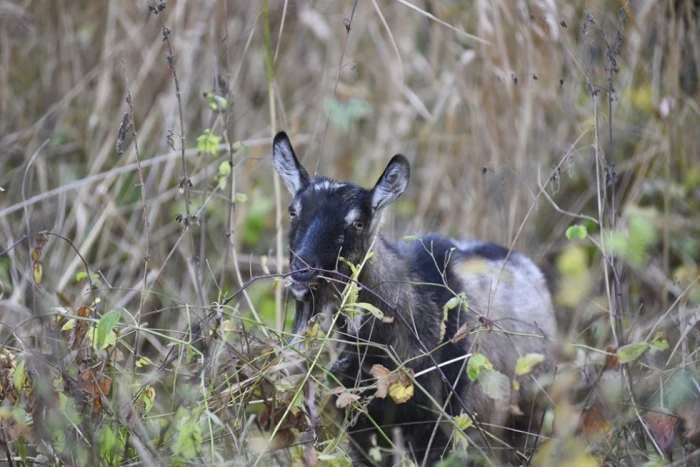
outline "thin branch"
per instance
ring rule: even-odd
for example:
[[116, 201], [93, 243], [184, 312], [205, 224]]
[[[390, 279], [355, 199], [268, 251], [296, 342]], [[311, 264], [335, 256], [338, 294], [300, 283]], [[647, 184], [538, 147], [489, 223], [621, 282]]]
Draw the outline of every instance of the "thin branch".
[[180, 181], [180, 188], [184, 191], [186, 216], [185, 230], [189, 232], [190, 245], [192, 252], [192, 256], [189, 262], [194, 271], [196, 292], [203, 307], [206, 302], [204, 296], [199, 265], [201, 259], [197, 256], [194, 236], [190, 224], [191, 217], [190, 204], [190, 197], [191, 181], [187, 173], [185, 145], [186, 137], [184, 121], [184, 116], [180, 85], [175, 65], [175, 57], [173, 53], [170, 37], [171, 32], [165, 25], [164, 13], [162, 11], [157, 15], [160, 16], [163, 39], [166, 43], [168, 48], [168, 64], [173, 76], [178, 106], [178, 110], [180, 127], [181, 161], [183, 174]]
[[136, 156], [137, 170], [139, 177], [140, 191], [143, 208], [143, 216], [145, 240], [144, 265], [142, 287], [140, 301], [136, 316], [136, 321], [137, 325], [134, 340], [133, 365], [133, 371], [136, 371], [136, 356], [139, 355], [139, 331], [141, 323], [141, 318], [146, 297], [146, 293], [148, 272], [148, 266], [150, 259], [150, 253], [149, 249], [150, 241], [150, 225], [147, 206], [146, 188], [141, 165], [141, 158], [139, 149], [136, 125], [128, 74], [124, 61], [121, 62], [124, 73], [127, 94], [126, 99], [129, 109], [129, 117]]

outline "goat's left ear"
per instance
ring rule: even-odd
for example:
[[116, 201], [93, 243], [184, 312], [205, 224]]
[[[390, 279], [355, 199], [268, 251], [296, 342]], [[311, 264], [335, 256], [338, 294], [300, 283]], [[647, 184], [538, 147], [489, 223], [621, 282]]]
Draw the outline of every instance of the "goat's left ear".
[[372, 191], [372, 208], [375, 213], [384, 208], [396, 200], [407, 188], [410, 178], [410, 165], [407, 159], [402, 155], [398, 154], [393, 157], [382, 174]]

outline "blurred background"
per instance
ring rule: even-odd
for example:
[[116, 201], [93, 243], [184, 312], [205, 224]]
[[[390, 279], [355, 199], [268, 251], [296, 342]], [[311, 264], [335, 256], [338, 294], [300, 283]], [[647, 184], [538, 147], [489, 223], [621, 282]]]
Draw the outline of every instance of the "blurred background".
[[[235, 292], [252, 277], [286, 270], [287, 195], [271, 165], [271, 136], [284, 129], [308, 171], [372, 186], [393, 154], [404, 153], [412, 164], [411, 187], [389, 212], [384, 233], [392, 239], [435, 230], [454, 237], [494, 241], [530, 254], [547, 272], [556, 290], [563, 336], [570, 341], [602, 349], [611, 346], [612, 279], [599, 252], [612, 250], [617, 257], [626, 340], [644, 339], [651, 330], [668, 330], [673, 358], [697, 366], [700, 240], [700, 4], [691, 0], [570, 1], [276, 0], [250, 2], [216, 1], [50, 1], [0, 1], [0, 250], [22, 242], [0, 258], [2, 339], [32, 335], [32, 326], [15, 327], [35, 313], [92, 304], [78, 250], [89, 266], [101, 310], [122, 309], [169, 336], [183, 336], [194, 316], [205, 316], [201, 308]], [[271, 280], [257, 280], [231, 302], [233, 316], [259, 320], [279, 331], [285, 318], [286, 292]], [[168, 355], [167, 341], [143, 332], [143, 353], [160, 362]], [[72, 242], [50, 235], [45, 245], [20, 240], [45, 229]], [[190, 186], [183, 182], [182, 143]], [[170, 45], [179, 91], [169, 66]]]

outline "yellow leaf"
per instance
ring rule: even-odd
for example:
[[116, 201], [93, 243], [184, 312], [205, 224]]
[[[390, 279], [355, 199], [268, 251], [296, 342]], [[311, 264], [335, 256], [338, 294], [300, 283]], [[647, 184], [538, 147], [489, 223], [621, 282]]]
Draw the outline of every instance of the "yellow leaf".
[[574, 276], [587, 270], [588, 266], [588, 260], [585, 248], [580, 245], [568, 245], [556, 260], [558, 271], [565, 276]]
[[42, 279], [43, 273], [43, 268], [41, 262], [37, 261], [36, 260], [33, 264], [33, 273], [34, 279], [37, 284], [40, 284]]
[[463, 413], [458, 416], [454, 418], [455, 423], [463, 430], [465, 430], [473, 425], [472, 419], [466, 414]]
[[541, 354], [537, 353], [530, 353], [522, 357], [517, 360], [515, 372], [517, 376], [520, 376], [528, 374], [532, 371], [534, 367], [545, 360], [545, 356]]
[[72, 330], [75, 326], [76, 320], [74, 319], [70, 319], [62, 326], [61, 330], [64, 331]]
[[409, 383], [406, 387], [401, 381], [397, 381], [389, 387], [389, 394], [398, 405], [407, 401], [413, 396], [414, 392], [414, 387], [412, 383]]

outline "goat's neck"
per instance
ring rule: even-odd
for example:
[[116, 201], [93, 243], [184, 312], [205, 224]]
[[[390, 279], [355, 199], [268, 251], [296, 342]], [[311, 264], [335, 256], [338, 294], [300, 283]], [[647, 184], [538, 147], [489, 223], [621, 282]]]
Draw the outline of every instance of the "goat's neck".
[[373, 303], [385, 312], [390, 311], [401, 300], [400, 296], [413, 293], [413, 286], [409, 280], [405, 260], [388, 241], [379, 235], [375, 243], [373, 257], [368, 260], [362, 270], [358, 279], [361, 285], [362, 289], [359, 295], [359, 300]]

